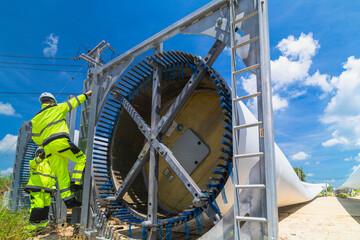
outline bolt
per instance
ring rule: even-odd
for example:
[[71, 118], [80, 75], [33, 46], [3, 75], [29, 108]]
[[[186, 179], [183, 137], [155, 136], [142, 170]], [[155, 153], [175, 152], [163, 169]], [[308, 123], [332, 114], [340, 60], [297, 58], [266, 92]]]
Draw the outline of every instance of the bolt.
[[164, 153], [163, 149], [160, 153], [162, 156]]
[[223, 21], [222, 18], [218, 18], [217, 21], [217, 23], [219, 26], [222, 25]]

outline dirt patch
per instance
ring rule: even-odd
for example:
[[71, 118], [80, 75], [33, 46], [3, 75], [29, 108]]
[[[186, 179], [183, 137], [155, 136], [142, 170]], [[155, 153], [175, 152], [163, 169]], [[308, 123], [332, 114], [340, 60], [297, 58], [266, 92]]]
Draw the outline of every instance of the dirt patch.
[[280, 240], [360, 240], [360, 197], [341, 199], [334, 197], [320, 197], [306, 204], [298, 205], [279, 210], [280, 214], [279, 230]]

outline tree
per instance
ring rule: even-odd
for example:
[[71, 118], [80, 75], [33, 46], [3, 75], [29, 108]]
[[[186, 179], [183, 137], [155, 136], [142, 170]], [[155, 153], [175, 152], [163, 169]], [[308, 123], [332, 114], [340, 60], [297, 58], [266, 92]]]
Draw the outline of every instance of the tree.
[[301, 181], [306, 182], [306, 175], [304, 173], [302, 168], [299, 168], [295, 167], [293, 168], [295, 172]]

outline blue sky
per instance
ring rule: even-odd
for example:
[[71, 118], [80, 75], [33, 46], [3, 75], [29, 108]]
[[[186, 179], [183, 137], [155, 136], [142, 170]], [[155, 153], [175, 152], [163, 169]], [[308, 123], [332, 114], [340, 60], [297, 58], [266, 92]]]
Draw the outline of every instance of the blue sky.
[[[275, 139], [293, 166], [303, 167], [309, 182], [322, 182], [328, 179], [335, 187], [342, 184], [355, 166], [359, 165], [360, 129], [360, 59], [358, 12], [360, 8], [359, 1], [309, 1], [294, 1], [272, 0], [269, 4], [270, 39], [274, 93], [274, 108]], [[77, 53], [85, 52], [102, 40], [106, 40], [118, 53], [122, 53], [210, 1], [183, 1], [179, 0], [167, 1], [104, 1], [100, 3], [79, 0], [75, 1], [5, 1], [0, 10], [0, 55], [42, 56], [59, 57], [75, 57]], [[0, 94], [0, 169], [4, 171], [13, 166], [14, 148], [4, 154], [14, 142], [22, 121], [31, 119], [39, 108], [38, 95], [12, 95]], [[0, 63], [0, 84], [1, 92], [60, 92], [75, 73], [71, 72], [49, 72], [1, 68], [1, 66], [10, 66], [55, 69], [78, 71], [80, 67], [14, 65]], [[191, 36], [179, 35], [164, 43], [164, 50], [180, 50], [204, 56], [214, 40], [200, 36]], [[16, 62], [84, 65], [82, 61], [10, 58], [0, 56], [0, 62]], [[230, 79], [230, 55], [225, 50], [214, 66], [226, 79]], [[62, 92], [64, 93], [82, 93], [82, 82], [87, 76], [80, 71]], [[248, 81], [249, 76], [243, 79], [244, 89], [250, 93], [253, 86]], [[64, 101], [67, 95], [58, 95], [58, 101]], [[254, 103], [247, 103], [251, 109]]]

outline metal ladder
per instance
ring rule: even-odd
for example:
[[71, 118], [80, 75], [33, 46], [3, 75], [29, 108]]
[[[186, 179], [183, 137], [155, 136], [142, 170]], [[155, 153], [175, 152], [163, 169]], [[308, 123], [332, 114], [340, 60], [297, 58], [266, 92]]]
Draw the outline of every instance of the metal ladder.
[[[235, 9], [238, 0], [230, 0], [230, 21], [231, 55], [232, 107], [233, 137], [233, 147], [234, 201], [234, 222], [235, 240], [240, 239], [240, 222], [260, 222], [264, 239], [278, 239], [278, 225], [275, 164], [274, 153], [274, 145], [273, 122], [271, 96], [270, 63], [269, 40], [267, 6], [267, 0], [257, 0], [257, 10], [240, 18], [236, 19]], [[262, 216], [240, 216], [240, 189], [260, 189], [257, 191], [263, 191], [261, 202]], [[240, 159], [259, 156], [260, 166], [260, 183], [249, 182], [247, 185], [240, 185], [238, 169]], [[251, 128], [249, 127], [259, 127], [259, 152], [255, 153], [240, 154], [238, 150], [239, 138], [241, 129]], [[238, 102], [253, 98], [257, 98], [258, 102], [258, 122], [240, 125], [237, 106]], [[251, 43], [260, 45], [260, 51], [257, 51], [256, 56], [258, 63], [239, 70], [236, 69], [236, 50]], [[250, 18], [258, 17], [258, 22], [257, 26], [259, 35], [247, 41], [236, 45], [235, 38], [237, 28], [236, 25]], [[237, 95], [237, 76], [251, 71], [256, 73], [257, 93], [239, 97]]]

